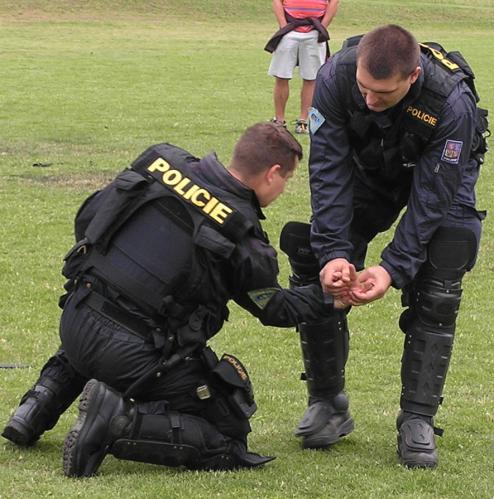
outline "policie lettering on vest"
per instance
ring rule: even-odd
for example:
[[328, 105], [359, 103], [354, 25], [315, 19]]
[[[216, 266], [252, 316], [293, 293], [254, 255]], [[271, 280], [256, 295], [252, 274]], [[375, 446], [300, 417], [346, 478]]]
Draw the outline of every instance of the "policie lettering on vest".
[[183, 200], [197, 207], [206, 215], [218, 224], [223, 225], [228, 218], [235, 210], [222, 202], [203, 187], [195, 183], [189, 178], [183, 175], [183, 173], [177, 169], [172, 168], [170, 164], [164, 159], [159, 157], [149, 165], [146, 169], [153, 177], [165, 186], [177, 193]]

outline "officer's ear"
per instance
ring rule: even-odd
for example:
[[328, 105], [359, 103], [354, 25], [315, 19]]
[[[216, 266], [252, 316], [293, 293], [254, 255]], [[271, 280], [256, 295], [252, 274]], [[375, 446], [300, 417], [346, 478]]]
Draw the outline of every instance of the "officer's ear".
[[274, 164], [266, 170], [265, 174], [265, 178], [269, 186], [270, 185], [271, 185], [277, 176], [281, 175], [281, 165], [277, 164]]
[[417, 66], [414, 71], [410, 74], [410, 84], [414, 84], [418, 78], [421, 72], [421, 67], [419, 66]]

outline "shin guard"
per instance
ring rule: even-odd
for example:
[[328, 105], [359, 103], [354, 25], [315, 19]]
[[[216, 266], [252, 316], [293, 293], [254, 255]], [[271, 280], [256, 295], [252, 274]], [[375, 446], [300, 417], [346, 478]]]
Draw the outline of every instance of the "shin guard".
[[[271, 461], [273, 458], [258, 455], [247, 451], [245, 443], [226, 437], [211, 424], [203, 418], [174, 411], [169, 411], [164, 415], [138, 414], [131, 431], [115, 440], [110, 448], [109, 452], [117, 458], [163, 465], [173, 467], [184, 466], [190, 469], [221, 470], [229, 470], [242, 467], [256, 467]], [[122, 423], [116, 420], [112, 425], [112, 433], [118, 433], [117, 425]]]
[[330, 318], [323, 322], [316, 324], [301, 324], [299, 327], [305, 370], [303, 377], [307, 382], [309, 397], [309, 406], [297, 428], [295, 434], [303, 438], [303, 448], [325, 448], [335, 443], [342, 437], [354, 430], [354, 423], [348, 409], [349, 405], [347, 396], [343, 391], [345, 383], [345, 366], [348, 355], [349, 335], [345, 312], [336, 311]]
[[75, 372], [66, 359], [63, 350], [59, 350], [54, 356], [50, 358], [41, 371], [39, 378], [33, 386], [22, 398], [19, 406], [11, 417], [1, 435], [18, 445], [25, 446], [33, 445], [44, 432], [54, 427], [62, 413], [68, 408], [81, 392], [87, 380]]
[[305, 373], [301, 377], [307, 381], [309, 397], [309, 404], [318, 399], [330, 400], [343, 390], [345, 383], [345, 365], [348, 357], [349, 337], [346, 315], [341, 311], [335, 311], [329, 318], [322, 322], [315, 324], [301, 323], [299, 328]]

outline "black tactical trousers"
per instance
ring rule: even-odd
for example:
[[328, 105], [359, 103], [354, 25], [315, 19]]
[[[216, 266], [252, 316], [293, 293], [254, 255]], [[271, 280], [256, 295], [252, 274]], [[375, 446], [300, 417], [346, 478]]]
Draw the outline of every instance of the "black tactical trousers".
[[[354, 214], [350, 230], [350, 238], [354, 247], [352, 262], [359, 271], [365, 267], [365, 261], [368, 245], [377, 235], [389, 229], [399, 216], [404, 206], [404, 200], [394, 200], [380, 192], [369, 188], [360, 179], [356, 178], [354, 188]], [[468, 229], [473, 233], [477, 243], [477, 251], [481, 236], [481, 222], [486, 215], [471, 207], [465, 206], [453, 205], [442, 223], [441, 227], [452, 227]], [[467, 270], [473, 268], [476, 258], [474, 258]]]
[[[104, 382], [122, 393], [131, 385], [159, 364], [162, 359], [161, 352], [150, 339], [146, 339], [103, 316], [84, 303], [85, 293], [84, 288], [80, 288], [69, 297], [64, 307], [60, 325], [60, 336], [65, 353], [71, 364], [80, 374], [87, 378], [94, 378]], [[231, 410], [221, 387], [216, 387], [208, 369], [198, 355], [187, 357], [170, 371], [151, 378], [140, 387], [138, 393], [132, 395], [136, 400], [144, 402], [155, 401], [165, 401], [168, 409], [203, 417], [217, 427], [223, 434], [243, 440], [251, 428], [248, 419]], [[198, 388], [207, 385], [212, 397], [204, 399], [198, 397]]]

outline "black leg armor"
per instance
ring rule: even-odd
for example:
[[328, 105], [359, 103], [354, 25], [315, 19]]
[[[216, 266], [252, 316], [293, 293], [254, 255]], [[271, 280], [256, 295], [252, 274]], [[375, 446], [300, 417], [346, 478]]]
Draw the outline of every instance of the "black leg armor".
[[398, 452], [401, 462], [408, 467], [436, 467], [438, 459], [434, 436], [433, 419], [441, 402], [443, 390], [451, 356], [457, 317], [461, 300], [461, 282], [464, 274], [472, 265], [476, 256], [476, 243], [474, 235], [469, 229], [446, 227], [438, 229], [428, 248], [428, 258], [415, 279], [404, 293], [403, 304], [410, 306], [400, 317], [400, 327], [406, 335], [405, 339], [401, 373], [402, 389], [400, 402], [401, 410], [397, 420], [398, 438]]
[[[305, 370], [303, 378], [307, 380], [309, 395], [309, 404], [321, 399], [330, 400], [344, 389], [344, 369], [348, 355], [349, 334], [345, 312], [335, 310], [331, 317], [318, 323], [311, 324], [303, 323], [298, 326], [301, 339], [301, 344]], [[289, 279], [291, 288], [319, 282], [319, 265], [310, 247], [310, 224], [295, 222], [288, 222], [283, 228], [280, 239], [280, 247], [288, 255], [292, 273]]]
[[[111, 454], [120, 459], [144, 462], [173, 467], [184, 466], [190, 469], [217, 470], [229, 470], [241, 467], [255, 467], [272, 460], [246, 451], [245, 442], [233, 440], [219, 432], [214, 426], [203, 418], [174, 411], [168, 411], [161, 415], [144, 415], [138, 414], [133, 424], [128, 428], [127, 433], [113, 442], [109, 450]], [[110, 432], [115, 432], [115, 421], [111, 422]], [[117, 419], [116, 424], [120, 426], [121, 422]]]
[[[337, 442], [340, 438], [353, 430], [354, 424], [348, 409], [348, 398], [343, 391], [345, 383], [345, 365], [348, 357], [349, 343], [349, 334], [345, 312], [335, 310], [331, 317], [320, 322], [311, 324], [303, 323], [298, 326], [300, 336], [305, 372], [301, 377], [307, 381], [309, 400], [309, 406], [297, 428], [295, 435], [303, 437], [303, 448], [324, 448]], [[291, 288], [319, 282], [319, 265], [310, 247], [310, 225], [296, 222], [288, 222], [281, 232], [280, 247], [288, 255], [292, 273], [289, 279]]]
[[41, 371], [39, 378], [33, 386], [22, 398], [19, 406], [9, 420], [1, 435], [17, 445], [26, 446], [32, 446], [44, 432], [54, 427], [60, 416], [72, 403], [81, 392], [87, 380], [78, 374], [69, 364], [61, 348], [54, 356], [50, 358]]
[[426, 416], [435, 416], [440, 402], [451, 355], [457, 316], [460, 304], [462, 291], [461, 286], [462, 277], [475, 257], [476, 244], [472, 232], [465, 228], [439, 228], [429, 246], [428, 259], [404, 296], [404, 303], [410, 307], [400, 317], [400, 326], [406, 335], [402, 363], [402, 382], [401, 409]]
[[309, 406], [298, 426], [295, 435], [303, 437], [303, 448], [325, 448], [335, 443], [342, 437], [353, 431], [355, 426], [348, 410], [349, 404], [347, 396], [343, 391], [345, 383], [345, 366], [348, 356], [349, 335], [345, 313], [341, 311], [335, 311], [332, 317], [323, 322], [316, 324], [299, 324], [304, 362], [305, 374], [301, 377], [307, 381], [309, 400]]
[[255, 467], [270, 462], [271, 458], [248, 452], [245, 443], [225, 436], [216, 429], [211, 423], [200, 417], [168, 410], [166, 401], [138, 404], [125, 400], [122, 395], [101, 382], [91, 379], [84, 388], [79, 407], [79, 417], [64, 442], [63, 463], [65, 475], [73, 477], [92, 476], [96, 471], [108, 452], [120, 459], [131, 460], [175, 467], [184, 466], [190, 469], [227, 470], [243, 467]]
[[307, 381], [310, 404], [320, 399], [331, 399], [343, 390], [345, 383], [345, 365], [348, 357], [349, 343], [349, 334], [345, 312], [341, 311], [335, 311], [331, 317], [320, 323], [314, 324], [301, 323], [299, 329], [305, 372], [302, 378]]

